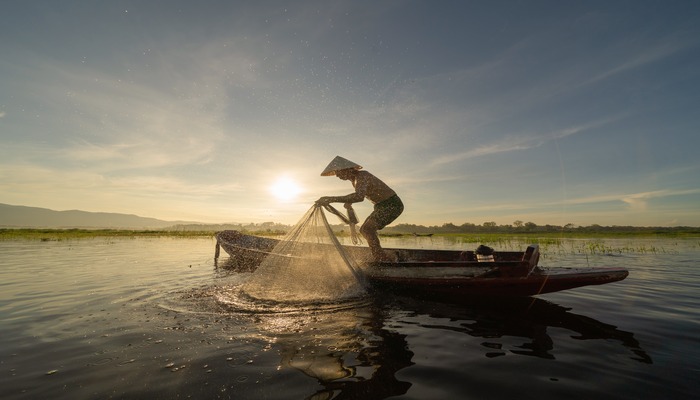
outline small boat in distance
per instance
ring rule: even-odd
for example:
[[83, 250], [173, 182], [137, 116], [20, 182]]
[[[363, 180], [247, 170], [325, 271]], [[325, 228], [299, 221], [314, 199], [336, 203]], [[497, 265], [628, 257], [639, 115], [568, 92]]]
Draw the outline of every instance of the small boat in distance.
[[[353, 246], [342, 246], [348, 255], [354, 259], [371, 288], [399, 293], [446, 298], [462, 296], [528, 296], [554, 292], [585, 286], [605, 284], [622, 280], [628, 276], [628, 270], [619, 267], [571, 268], [562, 267], [546, 268], [538, 266], [540, 248], [536, 245], [531, 245], [523, 252], [485, 251], [483, 255], [478, 251], [407, 249], [383, 249], [394, 261], [373, 262], [369, 247]], [[272, 238], [254, 236], [228, 230], [217, 233], [216, 258], [219, 258], [220, 248], [230, 255], [229, 265], [241, 271], [253, 272], [264, 258], [273, 251], [279, 240]]]

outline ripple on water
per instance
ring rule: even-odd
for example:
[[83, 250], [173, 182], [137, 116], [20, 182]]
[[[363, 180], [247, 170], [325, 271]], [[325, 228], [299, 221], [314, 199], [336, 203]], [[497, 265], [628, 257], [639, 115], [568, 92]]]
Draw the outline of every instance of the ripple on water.
[[355, 296], [324, 300], [304, 301], [277, 301], [265, 299], [258, 299], [247, 294], [241, 288], [242, 284], [233, 284], [229, 285], [218, 285], [202, 287], [188, 290], [175, 295], [166, 297], [159, 302], [160, 307], [167, 310], [185, 314], [220, 315], [234, 315], [238, 314], [253, 315], [267, 315], [305, 313], [330, 313], [365, 306], [371, 302], [369, 296], [363, 294]]
[[369, 300], [368, 296], [358, 294], [354, 296], [342, 297], [331, 299], [303, 301], [277, 301], [252, 297], [242, 290], [240, 286], [225, 286], [217, 288], [214, 293], [214, 298], [220, 306], [229, 308], [230, 311], [248, 313], [263, 314], [267, 313], [272, 314], [306, 312], [310, 311], [323, 312], [330, 312], [348, 309], [368, 304]]

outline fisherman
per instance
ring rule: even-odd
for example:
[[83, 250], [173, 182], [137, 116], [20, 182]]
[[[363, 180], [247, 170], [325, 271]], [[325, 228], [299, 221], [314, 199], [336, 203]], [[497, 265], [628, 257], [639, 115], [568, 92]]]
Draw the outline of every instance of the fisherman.
[[325, 196], [318, 199], [315, 204], [322, 206], [332, 203], [344, 203], [346, 209], [351, 210], [351, 204], [364, 201], [365, 197], [374, 204], [374, 209], [364, 222], [360, 228], [360, 232], [367, 241], [375, 261], [390, 261], [382, 250], [377, 232], [395, 220], [404, 211], [404, 206], [398, 195], [385, 183], [367, 171], [361, 171], [362, 166], [337, 155], [320, 175], [323, 176], [336, 176], [342, 180], [350, 180], [356, 192], [343, 196]]

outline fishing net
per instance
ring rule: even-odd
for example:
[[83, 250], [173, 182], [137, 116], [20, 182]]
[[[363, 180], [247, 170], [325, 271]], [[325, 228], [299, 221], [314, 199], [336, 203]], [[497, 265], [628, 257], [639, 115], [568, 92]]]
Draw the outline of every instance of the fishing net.
[[350, 229], [350, 234], [353, 245], [358, 245], [362, 243], [362, 241], [356, 230], [356, 224], [358, 223], [358, 219], [350, 202], [344, 205], [348, 212], [348, 216], [346, 216], [337, 210], [329, 204], [323, 206], [326, 210], [332, 213], [338, 217], [345, 224], [349, 225]]
[[330, 226], [321, 207], [314, 205], [276, 246], [242, 287], [243, 292], [249, 296], [260, 299], [289, 302], [294, 301], [303, 302], [353, 297], [364, 292], [361, 274], [355, 262], [339, 243]]

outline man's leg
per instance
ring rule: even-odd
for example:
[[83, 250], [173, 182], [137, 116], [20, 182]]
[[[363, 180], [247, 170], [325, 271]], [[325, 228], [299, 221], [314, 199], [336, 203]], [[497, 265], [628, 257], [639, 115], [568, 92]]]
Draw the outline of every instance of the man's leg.
[[361, 227], [360, 231], [363, 236], [367, 241], [374, 259], [377, 261], [380, 261], [385, 258], [383, 253], [377, 233], [377, 225], [376, 221], [372, 218], [367, 218]]

